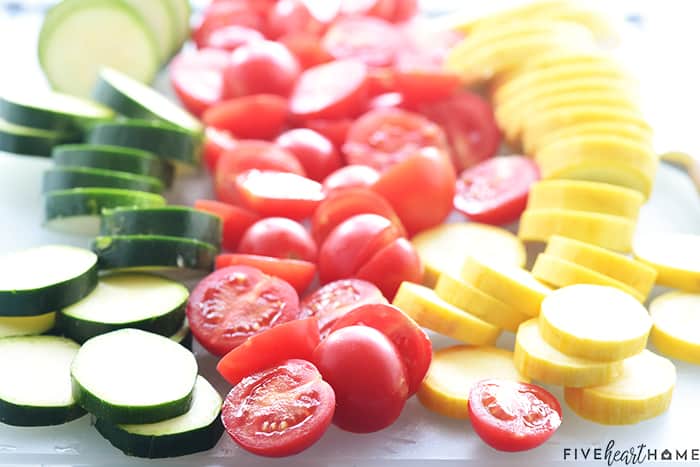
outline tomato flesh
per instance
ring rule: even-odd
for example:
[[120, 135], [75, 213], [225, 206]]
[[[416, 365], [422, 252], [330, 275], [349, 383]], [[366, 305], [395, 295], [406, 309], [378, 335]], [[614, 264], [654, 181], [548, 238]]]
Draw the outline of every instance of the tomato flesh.
[[304, 32], [297, 32], [284, 35], [277, 40], [284, 44], [297, 59], [302, 69], [305, 70], [314, 66], [329, 62], [334, 59], [320, 44], [317, 36], [313, 34]]
[[313, 280], [316, 273], [316, 265], [312, 262], [300, 260], [248, 254], [221, 254], [217, 256], [215, 264], [216, 269], [234, 265], [245, 265], [257, 268], [266, 274], [278, 277], [287, 282], [294, 287], [298, 294], [302, 294], [310, 285]]
[[325, 197], [321, 184], [307, 178], [291, 173], [272, 171], [250, 170], [236, 176], [236, 187], [248, 207], [254, 211], [264, 216], [283, 216], [298, 220], [310, 217], [319, 204]]
[[247, 0], [233, 0], [235, 1], [215, 2], [211, 3], [204, 11], [202, 21], [194, 30], [192, 37], [198, 48], [202, 48], [206, 45], [211, 33], [220, 28], [232, 25], [238, 25], [258, 30], [262, 27], [262, 22], [258, 13], [251, 8]]
[[194, 208], [214, 214], [220, 217], [222, 221], [222, 245], [225, 250], [235, 251], [245, 231], [252, 225], [260, 219], [259, 215], [240, 207], [220, 201], [210, 200], [197, 200], [194, 204]]
[[323, 182], [323, 186], [324, 192], [329, 193], [350, 188], [354, 188], [371, 187], [375, 182], [379, 180], [380, 176], [378, 171], [371, 167], [363, 165], [355, 165], [351, 164], [341, 168], [330, 174]]
[[[205, 46], [230, 52], [245, 44], [265, 39], [259, 31], [244, 26], [236, 25], [230, 25], [219, 28], [211, 32], [208, 36], [205, 42]], [[227, 64], [231, 57], [227, 56]]]
[[238, 249], [238, 253], [278, 257], [276, 258], [297, 259], [312, 262], [316, 261], [318, 250], [316, 243], [307, 230], [299, 223], [288, 218], [280, 217], [268, 217], [255, 223], [246, 230], [241, 239]]
[[356, 59], [369, 66], [378, 67], [388, 66], [392, 64], [397, 51], [401, 47], [402, 37], [397, 28], [390, 23], [381, 19], [372, 17], [360, 17], [354, 16], [340, 19], [331, 26], [324, 36], [322, 42], [323, 46], [334, 57], [339, 60], [346, 59]]
[[532, 384], [505, 380], [483, 380], [470, 390], [468, 409], [470, 419], [475, 431], [487, 445], [502, 451], [522, 451], [537, 447], [551, 437], [561, 424], [562, 416], [561, 406], [556, 398], [543, 388]]
[[201, 116], [203, 112], [211, 106], [223, 100], [223, 71], [230, 62], [230, 57], [227, 52], [215, 49], [206, 48], [200, 50], [181, 53], [173, 59], [170, 68], [170, 80], [174, 91], [185, 108], [197, 116]]
[[271, 94], [257, 94], [227, 100], [211, 107], [205, 111], [202, 118], [205, 124], [220, 129], [228, 131], [238, 138], [249, 139], [271, 139], [278, 135], [283, 129], [287, 119], [287, 99]]
[[222, 407], [222, 421], [230, 437], [244, 449], [252, 453], [265, 456], [278, 457], [295, 454], [308, 448], [321, 438], [330, 424], [334, 414], [335, 398], [333, 389], [324, 381], [314, 365], [304, 360], [290, 359], [272, 368], [261, 371], [244, 379], [229, 392]]
[[328, 25], [314, 16], [307, 6], [305, 1], [301, 0], [278, 0], [268, 15], [266, 27], [267, 36], [273, 39], [278, 39], [284, 35], [298, 33], [307, 33], [319, 37]]

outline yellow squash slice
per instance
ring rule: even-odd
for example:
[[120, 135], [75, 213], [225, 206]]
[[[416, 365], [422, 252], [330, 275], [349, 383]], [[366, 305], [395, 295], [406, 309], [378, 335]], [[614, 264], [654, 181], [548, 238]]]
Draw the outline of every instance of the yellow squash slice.
[[647, 338], [651, 328], [651, 320], [645, 308], [631, 296], [613, 287], [581, 284], [565, 287], [554, 291], [543, 301], [539, 322], [539, 329], [545, 341], [563, 353], [573, 356], [607, 362], [624, 359], [640, 352], [646, 347]]
[[56, 320], [56, 312], [50, 312], [44, 314], [33, 316], [22, 316], [0, 317], [0, 338], [7, 337], [18, 336], [35, 335], [42, 334], [50, 330], [54, 327]]
[[608, 384], [585, 388], [565, 388], [564, 397], [566, 402], [572, 410], [582, 417], [600, 424], [613, 425], [634, 424], [658, 416], [667, 410], [670, 405], [676, 381], [676, 371], [672, 362], [647, 350], [623, 361], [622, 375]]
[[636, 258], [654, 268], [657, 272], [657, 284], [692, 292], [700, 292], [700, 236], [691, 234], [669, 233], [660, 233], [656, 234], [644, 234], [637, 237], [634, 242], [634, 254]]
[[693, 363], [700, 364], [700, 295], [681, 292], [671, 292], [662, 295], [653, 300], [650, 305], [650, 312], [653, 323], [650, 338], [652, 343], [660, 353], [669, 357]]
[[544, 148], [559, 141], [573, 137], [584, 136], [613, 136], [641, 144], [651, 146], [653, 142], [653, 134], [650, 128], [640, 126], [622, 121], [595, 120], [565, 127], [547, 134], [541, 139], [539, 147]]

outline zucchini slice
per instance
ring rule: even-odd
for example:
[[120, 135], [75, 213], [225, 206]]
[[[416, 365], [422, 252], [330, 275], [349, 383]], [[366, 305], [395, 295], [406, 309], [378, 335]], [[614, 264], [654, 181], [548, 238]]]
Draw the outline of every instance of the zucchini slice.
[[130, 173], [158, 178], [167, 187], [171, 186], [174, 175], [174, 167], [166, 161], [157, 157], [152, 153], [142, 150], [117, 146], [81, 144], [59, 145], [53, 148], [52, 159], [57, 166], [64, 167], [86, 167]]
[[194, 135], [190, 132], [162, 122], [143, 120], [131, 120], [119, 122], [98, 124], [92, 127], [87, 136], [87, 143], [121, 146], [149, 151], [164, 159], [195, 166], [199, 164], [201, 148], [201, 137]]
[[162, 269], [191, 269], [207, 271], [212, 270], [218, 250], [211, 245], [197, 240], [174, 237], [154, 235], [126, 235], [122, 236], [98, 236], [93, 243], [93, 249], [99, 257], [99, 267], [104, 270], [121, 269], [157, 270]]
[[193, 337], [188, 323], [186, 319], [183, 324], [179, 330], [169, 338], [178, 343], [189, 350], [192, 350]]
[[88, 97], [93, 89], [99, 69], [105, 65], [126, 73], [141, 82], [151, 82], [160, 68], [161, 62], [155, 31], [151, 30], [137, 10], [123, 0], [63, 0], [51, 9], [45, 18], [39, 37], [38, 52], [40, 64], [52, 88], [58, 91], [77, 96]]
[[[193, 116], [165, 96], [154, 89], [114, 69], [106, 68], [99, 72], [98, 79], [92, 96], [98, 101], [127, 117], [148, 120], [157, 120], [165, 122], [194, 133], [202, 133], [203, 129], [202, 124]], [[154, 4], [161, 0], [153, 0]]]
[[59, 315], [60, 328], [66, 336], [80, 343], [98, 335], [124, 328], [136, 328], [169, 337], [181, 329], [185, 316], [185, 307], [189, 294], [187, 288], [177, 282], [153, 275], [141, 274], [114, 274], [101, 277], [96, 289], [82, 300], [62, 310]]
[[66, 338], [53, 336], [27, 336], [23, 337], [9, 337], [0, 339], [0, 370], [4, 376], [0, 380], [0, 422], [17, 426], [45, 426], [62, 424], [83, 416], [85, 412], [76, 402], [71, 392], [70, 365], [79, 348], [78, 344]]
[[185, 206], [166, 206], [155, 208], [118, 208], [104, 212], [101, 221], [100, 234], [105, 236], [126, 235], [160, 235], [176, 237], [190, 238], [211, 244], [217, 248], [221, 246], [222, 225], [219, 217], [209, 213]]
[[176, 29], [178, 40], [177, 47], [178, 51], [184, 44], [190, 36], [190, 26], [191, 6], [188, 0], [167, 0], [171, 3], [176, 23]]
[[9, 152], [19, 154], [48, 157], [51, 153], [52, 149], [55, 145], [75, 139], [73, 135], [54, 131], [39, 129], [11, 123], [0, 117], [0, 151]]
[[137, 329], [122, 329], [95, 337], [84, 343], [73, 360], [70, 371], [74, 396], [80, 405], [99, 419], [115, 423], [153, 423], [182, 415], [189, 410], [197, 374], [197, 363], [192, 353], [168, 338]]
[[92, 236], [96, 235], [99, 231], [100, 216], [103, 209], [130, 206], [162, 206], [166, 204], [165, 198], [157, 194], [139, 191], [109, 188], [73, 188], [73, 189], [53, 191], [46, 194], [45, 199], [45, 227], [54, 230]]
[[56, 320], [56, 312], [50, 312], [35, 316], [25, 316], [0, 317], [0, 338], [8, 337], [37, 335], [45, 333], [54, 328]]
[[92, 291], [97, 284], [97, 256], [89, 250], [69, 246], [47, 245], [14, 252], [0, 257], [0, 316], [37, 316], [66, 307], [82, 299]]
[[95, 427], [106, 440], [126, 454], [146, 458], [160, 458], [180, 456], [208, 450], [214, 447], [223, 433], [224, 429], [220, 416], [221, 407], [223, 402], [221, 397], [208, 381], [199, 375], [196, 381], [190, 410], [181, 416], [155, 423], [143, 424], [117, 425], [101, 419], [97, 420]]
[[168, 0], [124, 0], [140, 14], [150, 30], [154, 33], [158, 46], [159, 56], [161, 63], [165, 63], [170, 55], [174, 51], [178, 39], [176, 35], [174, 13]]
[[63, 167], [48, 170], [44, 172], [42, 189], [43, 193], [74, 188], [113, 188], [158, 193], [162, 193], [164, 189], [162, 182], [156, 178], [101, 169], [78, 167]]

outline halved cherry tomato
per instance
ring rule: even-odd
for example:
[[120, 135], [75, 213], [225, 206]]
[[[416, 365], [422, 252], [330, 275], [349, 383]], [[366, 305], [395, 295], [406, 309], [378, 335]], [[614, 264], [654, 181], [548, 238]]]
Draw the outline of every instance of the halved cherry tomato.
[[[445, 220], [452, 210], [452, 206], [455, 190], [455, 175], [454, 170], [444, 153], [434, 148], [424, 148], [383, 172], [379, 180], [371, 188], [384, 197], [390, 203], [401, 220], [406, 230], [411, 236], [421, 231], [439, 224]], [[417, 187], [414, 189], [407, 189], [407, 187]]]
[[325, 338], [338, 319], [357, 307], [365, 304], [388, 303], [386, 299], [378, 288], [371, 283], [360, 279], [342, 279], [324, 285], [303, 299], [301, 303], [301, 316], [306, 317], [317, 317], [321, 337]]
[[197, 200], [194, 204], [194, 208], [220, 216], [223, 225], [222, 232], [222, 245], [225, 250], [234, 251], [236, 250], [243, 234], [248, 228], [260, 219], [260, 216], [255, 213], [234, 205], [219, 201], [211, 200]]
[[399, 230], [404, 237], [406, 235], [400, 220], [389, 203], [378, 194], [366, 188], [349, 188], [330, 193], [318, 207], [314, 213], [311, 224], [311, 233], [318, 244], [322, 244], [326, 238], [334, 228], [345, 220], [355, 215], [368, 213], [380, 215], [390, 220]]
[[234, 148], [237, 144], [237, 140], [229, 132], [211, 127], [207, 127], [205, 133], [205, 138], [203, 148], [203, 161], [206, 167], [211, 173], [215, 172], [218, 161], [223, 153]]
[[395, 345], [401, 356], [407, 376], [408, 390], [409, 397], [416, 393], [428, 370], [432, 359], [432, 343], [420, 326], [407, 315], [393, 305], [383, 304], [366, 304], [357, 307], [337, 320], [331, 329], [331, 333], [341, 328], [354, 325], [362, 325], [374, 328], [383, 333]]
[[322, 40], [322, 44], [329, 53], [338, 60], [349, 59], [359, 60], [369, 66], [382, 67], [392, 65], [396, 54], [402, 45], [402, 36], [398, 29], [392, 24], [379, 18], [353, 16], [339, 19], [328, 30]]
[[382, 94], [396, 91], [394, 80], [394, 71], [392, 67], [373, 67], [369, 69], [369, 90], [370, 96], [376, 96]]
[[297, 259], [312, 262], [316, 261], [318, 250], [316, 243], [309, 233], [300, 223], [285, 217], [268, 217], [257, 222], [248, 228], [241, 239], [238, 249], [238, 253], [278, 257], [276, 258]]
[[308, 289], [313, 280], [316, 273], [316, 266], [314, 263], [307, 261], [246, 254], [221, 254], [217, 256], [215, 265], [216, 269], [234, 265], [245, 265], [257, 268], [266, 274], [278, 277], [288, 282], [294, 287], [298, 294], [301, 294]]
[[371, 111], [379, 109], [396, 108], [405, 108], [406, 106], [405, 100], [401, 93], [395, 92], [389, 92], [387, 93], [379, 94], [372, 98], [368, 104], [368, 110]]
[[400, 237], [375, 253], [356, 273], [356, 277], [369, 281], [375, 284], [389, 300], [393, 300], [402, 282], [422, 283], [423, 267], [417, 252], [409, 240]]
[[231, 132], [236, 137], [246, 139], [271, 139], [278, 135], [283, 129], [287, 118], [287, 99], [271, 94], [257, 94], [227, 100], [213, 106], [204, 112], [203, 119], [205, 124]]
[[356, 60], [338, 60], [310, 68], [304, 71], [299, 78], [290, 97], [290, 112], [297, 120], [304, 121], [315, 119], [341, 119], [358, 115], [364, 110], [368, 98], [367, 91], [367, 68], [363, 63]]
[[247, 27], [253, 29], [260, 30], [262, 25], [262, 21], [259, 15], [251, 6], [247, 0], [231, 0], [229, 1], [213, 2], [204, 10], [202, 22], [194, 29], [192, 36], [198, 48], [204, 47], [210, 34], [217, 29], [231, 25], [238, 25]]
[[531, 158], [520, 156], [506, 156], [493, 158], [482, 162], [475, 166], [462, 172], [457, 179], [454, 207], [470, 219], [477, 222], [500, 225], [517, 220], [526, 207], [530, 186], [539, 179], [539, 169]]
[[408, 397], [408, 387], [405, 371], [398, 351], [391, 341], [383, 334], [375, 329], [365, 326], [348, 326], [333, 332], [317, 346], [313, 353], [312, 361], [316, 364], [324, 380], [330, 384], [336, 394], [336, 408], [333, 421], [340, 428], [351, 432], [366, 433], [380, 430], [392, 424], [400, 414]]
[[195, 115], [200, 116], [205, 110], [223, 99], [223, 71], [230, 61], [230, 55], [222, 50], [206, 48], [196, 51], [182, 52], [173, 59], [170, 70], [170, 81], [176, 94], [184, 107]]
[[279, 0], [268, 14], [266, 28], [267, 36], [271, 39], [278, 39], [286, 34], [305, 33], [313, 35], [318, 39], [323, 33], [327, 27], [327, 23], [321, 21], [313, 15], [306, 4], [303, 0]]
[[379, 180], [380, 175], [378, 171], [371, 167], [363, 165], [347, 165], [330, 174], [323, 182], [323, 190], [328, 194], [332, 192], [348, 188], [371, 187], [375, 182]]
[[419, 114], [399, 109], [380, 109], [368, 112], [357, 120], [350, 128], [346, 142], [343, 146], [343, 152], [349, 164], [367, 165], [382, 172], [423, 148], [432, 147], [445, 150], [446, 146], [445, 134], [440, 127]]
[[280, 147], [287, 150], [294, 155], [304, 168], [307, 176], [312, 179], [320, 182], [331, 173], [341, 167], [342, 163], [341, 157], [332, 142], [322, 135], [312, 130], [304, 128], [298, 128], [284, 132], [276, 138], [275, 143]]
[[240, 345], [223, 356], [217, 365], [217, 371], [233, 386], [237, 385], [242, 379], [260, 371], [266, 370], [286, 360], [293, 359], [311, 360], [313, 351], [320, 341], [318, 326], [315, 318], [306, 318], [292, 321], [278, 325], [248, 338]]
[[394, 81], [396, 90], [402, 95], [405, 105], [411, 108], [424, 104], [438, 101], [448, 98], [456, 92], [460, 85], [460, 80], [458, 76], [445, 71], [426, 68], [405, 66], [399, 65], [395, 71]]
[[313, 119], [304, 123], [304, 127], [314, 130], [324, 136], [332, 142], [338, 151], [340, 151], [347, 138], [347, 134], [354, 120], [349, 118], [342, 118], [334, 120], [320, 119]]
[[330, 424], [333, 417], [336, 401], [333, 389], [324, 381], [314, 365], [304, 360], [292, 359], [284, 362], [275, 367], [256, 373], [243, 380], [230, 391], [225, 400], [222, 409], [222, 421], [230, 437], [244, 449], [255, 454], [273, 457], [279, 457], [295, 454], [308, 448], [321, 438]]
[[224, 71], [224, 97], [232, 98], [255, 94], [276, 94], [282, 96], [288, 96], [298, 78], [301, 71], [298, 61], [286, 47], [280, 43], [269, 41], [256, 41], [238, 47], [231, 55], [231, 61]]
[[408, 21], [417, 15], [418, 11], [418, 0], [396, 0], [396, 5], [393, 14], [392, 21], [398, 23]]
[[291, 285], [276, 277], [264, 275], [259, 269], [246, 266], [231, 266], [213, 272], [200, 281], [191, 294], [186, 309], [187, 318], [193, 335], [208, 351], [215, 355], [222, 356], [245, 341], [246, 338], [279, 324], [299, 318], [299, 308], [298, 295]]
[[341, 15], [354, 16], [374, 16], [388, 21], [392, 21], [394, 16], [397, 0], [341, 0], [340, 11]]
[[264, 40], [263, 34], [256, 30], [248, 27], [237, 25], [230, 25], [216, 29], [209, 34], [204, 45], [211, 48], [224, 50], [230, 52], [245, 44], [257, 41]]
[[258, 213], [265, 216], [283, 216], [299, 220], [311, 216], [318, 205], [325, 197], [321, 184], [302, 176], [293, 173], [265, 170], [249, 170], [237, 176], [235, 180], [237, 190], [246, 206]]
[[281, 43], [284, 44], [297, 59], [302, 69], [303, 70], [325, 63], [332, 61], [333, 57], [321, 46], [317, 36], [309, 33], [298, 32], [284, 35], [277, 40]]
[[531, 449], [540, 445], [550, 438], [561, 424], [562, 412], [559, 402], [553, 395], [541, 387], [531, 384], [507, 380], [498, 380], [492, 379], [479, 382], [470, 391], [468, 408], [470, 420], [475, 431], [485, 443], [498, 450], [511, 452]]

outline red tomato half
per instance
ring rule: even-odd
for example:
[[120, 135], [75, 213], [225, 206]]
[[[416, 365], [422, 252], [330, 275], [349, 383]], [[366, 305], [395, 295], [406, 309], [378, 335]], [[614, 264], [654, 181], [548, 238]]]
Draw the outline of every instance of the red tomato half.
[[390, 66], [394, 61], [395, 56], [402, 44], [402, 36], [398, 29], [392, 24], [379, 18], [354, 16], [340, 19], [331, 26], [323, 37], [322, 43], [324, 47], [334, 57], [339, 60], [348, 59], [356, 59], [370, 66], [377, 67]]
[[247, 0], [232, 0], [228, 1], [213, 2], [204, 10], [202, 22], [195, 28], [192, 37], [199, 49], [205, 46], [211, 33], [220, 28], [232, 25], [244, 26], [253, 29], [260, 30], [262, 23], [261, 19], [257, 12], [251, 7]]
[[191, 294], [187, 305], [186, 314], [192, 333], [205, 349], [215, 355], [222, 356], [242, 343], [249, 337], [279, 324], [299, 318], [299, 305], [297, 293], [290, 284], [276, 277], [268, 276], [257, 269], [246, 266], [231, 266], [213, 272], [200, 281]]
[[367, 433], [377, 431], [389, 426], [398, 418], [407, 400], [408, 388], [405, 371], [398, 350], [385, 335], [375, 329], [365, 326], [348, 326], [333, 332], [317, 346], [313, 353], [312, 361], [316, 364], [324, 380], [330, 384], [336, 394], [336, 408], [333, 422], [343, 430], [360, 433]]
[[396, 0], [396, 6], [393, 15], [393, 21], [398, 23], [408, 21], [414, 17], [418, 14], [418, 0]]
[[430, 339], [417, 323], [399, 309], [392, 305], [384, 304], [367, 304], [355, 308], [337, 320], [330, 331], [332, 333], [341, 328], [354, 325], [362, 325], [374, 328], [383, 333], [395, 345], [401, 356], [407, 374], [408, 392], [409, 397], [416, 393], [428, 370], [432, 357], [432, 347]]
[[231, 25], [216, 29], [209, 34], [205, 42], [205, 46], [211, 48], [224, 50], [230, 52], [245, 44], [257, 41], [264, 40], [264, 36], [258, 31], [244, 26], [236, 25]]
[[498, 225], [516, 221], [524, 210], [526, 206], [530, 186], [539, 179], [539, 169], [531, 158], [520, 156], [506, 156], [489, 159], [463, 172], [458, 178], [454, 200], [455, 208], [473, 221], [478, 222]]
[[218, 161], [224, 152], [232, 149], [236, 146], [237, 141], [229, 132], [211, 127], [207, 127], [205, 133], [205, 139], [203, 149], [203, 161], [207, 169], [212, 173], [215, 171]]
[[244, 232], [252, 225], [260, 219], [260, 216], [243, 208], [223, 202], [212, 200], [197, 200], [194, 204], [194, 208], [214, 214], [220, 217], [222, 221], [222, 245], [225, 250], [235, 251]]
[[405, 108], [406, 104], [403, 95], [397, 92], [389, 92], [377, 95], [371, 99], [368, 105], [368, 110], [371, 111], [379, 109], [396, 108]]
[[325, 432], [332, 420], [336, 401], [333, 389], [324, 381], [314, 365], [304, 360], [290, 359], [277, 366], [254, 374], [242, 381], [229, 392], [222, 407], [222, 421], [230, 437], [244, 449], [255, 454], [273, 457], [292, 455], [302, 451], [314, 444]]
[[410, 241], [404, 238], [398, 238], [380, 250], [356, 272], [356, 277], [369, 281], [375, 284], [389, 300], [393, 300], [400, 285], [405, 281], [417, 283], [421, 283], [423, 275], [423, 266], [417, 253]]
[[470, 391], [468, 408], [470, 420], [475, 431], [485, 443], [498, 450], [514, 452], [535, 448], [551, 437], [561, 424], [562, 412], [558, 400], [544, 388], [531, 384], [506, 380], [492, 380], [479, 381]]
[[291, 259], [298, 259], [315, 263], [318, 249], [316, 243], [307, 230], [299, 223], [288, 218], [280, 217], [268, 217], [257, 222], [248, 228], [241, 239], [238, 250], [239, 253], [269, 256]]
[[244, 203], [252, 210], [264, 216], [282, 216], [298, 220], [310, 217], [320, 202], [324, 199], [325, 195], [321, 184], [302, 176], [296, 174], [266, 170], [250, 170], [236, 176], [236, 188]]
[[236, 137], [244, 139], [271, 139], [278, 135], [283, 129], [287, 118], [287, 100], [280, 96], [269, 94], [257, 94], [227, 100], [215, 105], [203, 113], [203, 120], [205, 124], [231, 132]]
[[323, 182], [323, 189], [327, 194], [336, 191], [348, 188], [371, 187], [375, 182], [379, 180], [380, 175], [378, 171], [371, 167], [363, 165], [347, 165], [330, 174]]
[[386, 304], [387, 300], [378, 288], [371, 283], [358, 279], [343, 279], [326, 284], [304, 298], [301, 303], [302, 316], [317, 318], [322, 339], [327, 336], [337, 320], [355, 308], [365, 304]]
[[266, 29], [268, 37], [272, 39], [278, 39], [283, 36], [288, 34], [307, 33], [314, 36], [318, 39], [323, 33], [327, 27], [327, 23], [321, 21], [314, 16], [303, 0], [279, 0], [268, 14]]
[[308, 33], [301, 32], [284, 35], [277, 40], [285, 45], [297, 59], [302, 69], [305, 70], [314, 66], [332, 61], [333, 57], [322, 47], [317, 36]]
[[233, 386], [237, 385], [242, 379], [261, 371], [266, 370], [288, 359], [294, 359], [311, 360], [313, 351], [320, 341], [318, 325], [314, 318], [307, 318], [284, 323], [252, 336], [240, 345], [229, 352], [220, 360], [216, 367], [218, 372]]
[[219, 254], [216, 259], [216, 269], [234, 265], [244, 265], [254, 267], [269, 275], [274, 276], [286, 281], [295, 288], [298, 294], [301, 294], [307, 290], [314, 278], [316, 271], [316, 265], [311, 262], [301, 260], [277, 258], [276, 257], [244, 254]]
[[196, 51], [183, 52], [174, 58], [170, 66], [170, 80], [176, 94], [184, 107], [195, 115], [200, 116], [205, 110], [223, 99], [223, 71], [230, 61], [230, 56], [226, 51], [206, 48]]
[[332, 142], [338, 151], [340, 151], [347, 138], [347, 134], [354, 120], [349, 118], [335, 119], [337, 120], [315, 119], [307, 121], [303, 124], [305, 127], [313, 130], [324, 136]]
[[293, 154], [299, 161], [303, 167], [308, 177], [319, 182], [331, 173], [341, 167], [342, 163], [341, 157], [332, 142], [322, 135], [312, 130], [304, 128], [297, 128], [285, 132], [277, 137], [275, 141], [277, 145]]
[[397, 0], [341, 0], [340, 14], [351, 16], [374, 16], [388, 21], [392, 21], [396, 7]]

